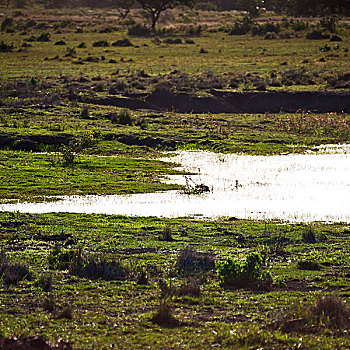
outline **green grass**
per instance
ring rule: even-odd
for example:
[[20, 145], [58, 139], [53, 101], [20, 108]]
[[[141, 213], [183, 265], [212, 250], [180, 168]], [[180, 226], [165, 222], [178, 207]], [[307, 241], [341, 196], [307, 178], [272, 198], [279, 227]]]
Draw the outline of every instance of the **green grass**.
[[[0, 333], [5, 336], [18, 336], [23, 333], [30, 334], [41, 334], [53, 340], [63, 339], [73, 341], [76, 348], [99, 349], [114, 344], [117, 348], [130, 349], [157, 345], [160, 349], [167, 348], [171, 340], [175, 348], [197, 348], [203, 343], [224, 348], [255, 348], [261, 346], [280, 349], [293, 346], [297, 339], [308, 350], [321, 343], [325, 349], [335, 347], [346, 349], [349, 345], [349, 339], [344, 333], [323, 325], [314, 333], [291, 333], [275, 330], [273, 324], [293, 310], [293, 304], [299, 304], [302, 311], [315, 303], [317, 296], [336, 293], [349, 305], [349, 288], [345, 271], [349, 265], [349, 236], [345, 224], [315, 224], [314, 230], [327, 233], [327, 242], [310, 245], [302, 243], [301, 236], [307, 225], [281, 225], [275, 222], [229, 221], [200, 221], [185, 219], [132, 218], [121, 216], [63, 214], [46, 214], [40, 215], [0, 213], [1, 246], [11, 260], [27, 264], [36, 277], [46, 271], [53, 275], [53, 288], [51, 292], [43, 292], [39, 287], [35, 287], [35, 279], [7, 288], [1, 285]], [[271, 291], [257, 292], [242, 289], [234, 290], [221, 287], [215, 273], [210, 273], [202, 280], [200, 297], [173, 297], [171, 303], [175, 318], [181, 322], [181, 326], [169, 329], [155, 325], [150, 321], [159, 304], [160, 290], [157, 281], [162, 279], [178, 286], [184, 282], [184, 278], [171, 272], [181, 249], [191, 246], [200, 251], [214, 251], [218, 263], [229, 256], [241, 259], [250, 251], [268, 252], [269, 237], [276, 239], [282, 234], [288, 238], [283, 254], [275, 255], [267, 253], [269, 270], [276, 283]], [[126, 282], [95, 280], [88, 280], [70, 275], [68, 271], [49, 270], [47, 257], [55, 244], [65, 249], [83, 248], [86, 254], [118, 260], [131, 270], [131, 278]], [[43, 300], [51, 295], [59, 309], [68, 303], [72, 308], [73, 320], [57, 319], [54, 314], [43, 310]], [[325, 255], [330, 263], [318, 271], [298, 270], [296, 261], [311, 252], [317, 261], [324, 262]], [[142, 267], [148, 271], [149, 285], [138, 285], [135, 281], [137, 270]], [[160, 240], [166, 223], [171, 225], [174, 242], [168, 242]], [[50, 241], [50, 237], [61, 233], [70, 236], [62, 241]], [[240, 234], [245, 240], [240, 243], [226, 232]], [[343, 259], [332, 260], [332, 255], [341, 249]]]

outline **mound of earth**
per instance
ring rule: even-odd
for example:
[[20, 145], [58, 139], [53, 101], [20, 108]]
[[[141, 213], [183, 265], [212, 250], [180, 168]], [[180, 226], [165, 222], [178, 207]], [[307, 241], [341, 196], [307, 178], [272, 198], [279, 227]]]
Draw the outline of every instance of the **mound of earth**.
[[293, 92], [283, 91], [279, 92], [275, 91], [253, 92], [233, 92], [212, 90], [205, 96], [199, 96], [187, 93], [174, 93], [168, 90], [162, 89], [141, 97], [139, 96], [118, 97], [110, 96], [101, 98], [89, 99], [85, 98], [81, 102], [105, 105], [110, 105], [132, 109], [148, 109], [160, 111], [174, 111], [184, 113], [277, 113], [282, 111], [292, 113], [303, 111], [308, 111], [321, 113], [334, 112], [342, 113], [340, 112], [350, 113], [350, 92], [316, 91]]

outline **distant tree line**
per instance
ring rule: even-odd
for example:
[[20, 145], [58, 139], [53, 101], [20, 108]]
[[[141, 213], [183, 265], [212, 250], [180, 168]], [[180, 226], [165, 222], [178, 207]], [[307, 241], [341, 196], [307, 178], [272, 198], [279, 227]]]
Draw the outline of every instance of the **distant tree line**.
[[350, 15], [350, 0], [213, 0], [198, 0], [198, 4], [215, 4], [216, 10], [240, 10], [247, 11], [252, 15], [258, 15], [261, 10], [264, 9], [272, 11], [281, 14], [297, 16], [317, 16], [333, 14]]
[[132, 7], [140, 7], [149, 12], [150, 16], [157, 17], [158, 10], [164, 11], [166, 9], [174, 7], [178, 5], [194, 5], [195, 2], [199, 8], [204, 8], [220, 10], [235, 10], [248, 11], [250, 15], [256, 16], [264, 9], [276, 12], [276, 13], [295, 16], [319, 16], [335, 14], [350, 16], [350, 0], [0, 0], [0, 4], [4, 6], [22, 8], [33, 4], [33, 3], [41, 5], [46, 8], [55, 8], [83, 6], [93, 8], [115, 8], [119, 9], [122, 16], [126, 17]]

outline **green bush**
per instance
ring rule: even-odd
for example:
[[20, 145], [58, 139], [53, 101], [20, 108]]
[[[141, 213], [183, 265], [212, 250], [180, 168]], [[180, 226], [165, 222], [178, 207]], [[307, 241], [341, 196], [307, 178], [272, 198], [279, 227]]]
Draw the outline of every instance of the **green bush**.
[[272, 283], [272, 279], [270, 274], [263, 270], [263, 260], [260, 254], [256, 253], [250, 253], [246, 258], [244, 262], [239, 261], [229, 258], [225, 261], [220, 263], [217, 272], [221, 284], [226, 287], [243, 288], [247, 287], [250, 288], [266, 288], [270, 287]]

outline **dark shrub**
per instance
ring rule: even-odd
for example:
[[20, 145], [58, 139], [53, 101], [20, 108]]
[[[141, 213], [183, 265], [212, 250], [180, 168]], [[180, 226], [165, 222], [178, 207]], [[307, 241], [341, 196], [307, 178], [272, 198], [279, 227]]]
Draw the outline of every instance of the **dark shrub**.
[[81, 250], [77, 250], [72, 261], [70, 265], [69, 273], [77, 276], [87, 278], [93, 280], [102, 279], [107, 281], [116, 280], [126, 280], [130, 272], [118, 261], [113, 261], [115, 260], [108, 261], [102, 258], [92, 258], [90, 257], [86, 258]]
[[12, 52], [12, 51], [14, 48], [13, 44], [8, 44], [3, 41], [1, 41], [0, 44], [0, 52]]
[[180, 323], [173, 315], [170, 300], [166, 298], [162, 298], [164, 299], [161, 299], [156, 313], [152, 318], [151, 320], [152, 322], [161, 326], [172, 327], [178, 326]]
[[105, 40], [99, 40], [101, 41], [97, 41], [92, 44], [93, 47], [108, 47], [109, 45], [109, 43]]
[[277, 38], [275, 33], [271, 32], [269, 32], [265, 34], [264, 39], [267, 40], [272, 40]]
[[149, 28], [146, 26], [140, 23], [136, 23], [136, 24], [129, 27], [128, 30], [128, 35], [135, 36], [149, 36], [151, 32]]
[[347, 309], [339, 296], [333, 295], [327, 296], [318, 296], [317, 304], [312, 311], [315, 316], [319, 319], [328, 320], [331, 327], [334, 328], [343, 329], [350, 326], [350, 310]]
[[31, 280], [32, 274], [29, 269], [27, 265], [19, 263], [10, 263], [8, 260], [4, 251], [0, 251], [0, 275], [4, 284], [8, 286], [11, 285], [17, 285], [21, 281], [25, 279]]
[[308, 243], [316, 243], [316, 235], [314, 231], [311, 226], [303, 232], [302, 237], [303, 242]]
[[253, 35], [264, 35], [268, 33], [273, 33], [278, 34], [280, 31], [280, 25], [277, 23], [269, 22], [262, 25], [254, 24], [251, 29]]
[[208, 252], [200, 252], [190, 249], [184, 249], [178, 256], [176, 261], [175, 268], [180, 274], [184, 274], [186, 275], [194, 273], [203, 272], [207, 272], [215, 270], [215, 259], [213, 254]]
[[335, 34], [333, 34], [330, 39], [330, 41], [335, 42], [340, 42], [344, 40], [339, 36]]
[[237, 19], [234, 23], [233, 27], [229, 28], [228, 33], [230, 35], [244, 35], [250, 32], [254, 23], [251, 17], [249, 16], [245, 16], [241, 19]]
[[36, 41], [41, 42], [49, 42], [50, 40], [50, 33], [42, 33], [36, 40]]
[[66, 45], [66, 42], [62, 40], [55, 42], [55, 45]]
[[77, 47], [78, 48], [86, 48], [87, 46], [85, 42], [80, 43]]
[[95, 63], [100, 61], [100, 58], [95, 56], [89, 56], [85, 58], [85, 61], [88, 62], [95, 62]]
[[300, 270], [307, 270], [314, 271], [321, 270], [321, 266], [318, 262], [311, 260], [300, 260], [297, 265]]
[[313, 40], [318, 40], [329, 39], [330, 37], [331, 36], [327, 33], [325, 33], [321, 30], [314, 29], [314, 30], [308, 33], [307, 32], [306, 39]]
[[45, 292], [50, 292], [52, 289], [52, 276], [51, 274], [47, 274], [43, 273], [35, 282], [35, 286], [40, 288]]
[[112, 46], [119, 47], [128, 47], [133, 46], [133, 45], [128, 38], [123, 38], [125, 39], [120, 39], [112, 43]]

